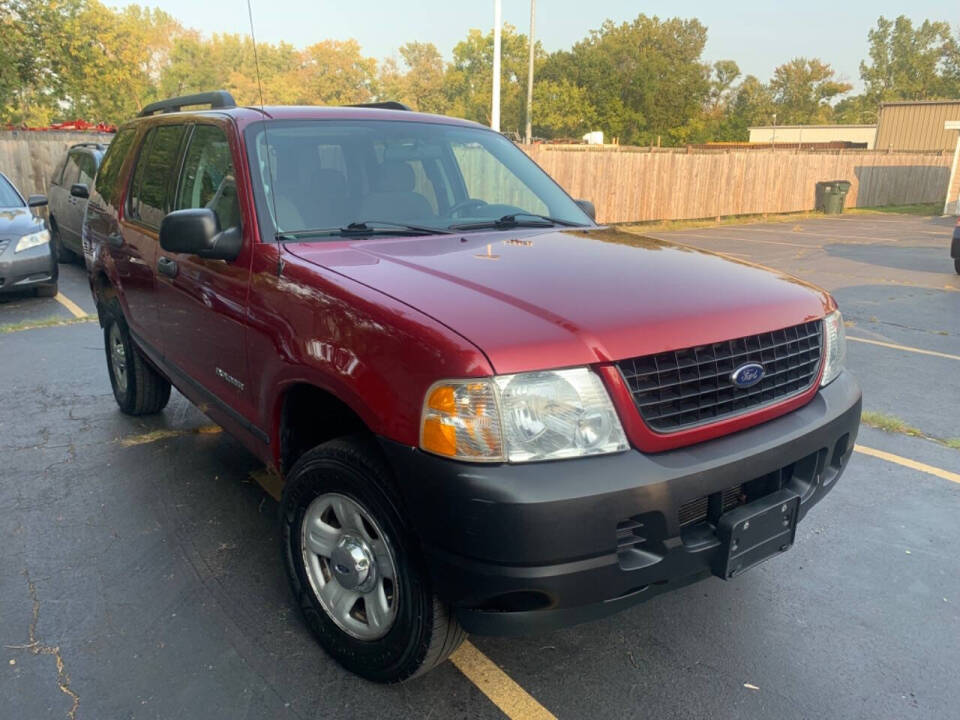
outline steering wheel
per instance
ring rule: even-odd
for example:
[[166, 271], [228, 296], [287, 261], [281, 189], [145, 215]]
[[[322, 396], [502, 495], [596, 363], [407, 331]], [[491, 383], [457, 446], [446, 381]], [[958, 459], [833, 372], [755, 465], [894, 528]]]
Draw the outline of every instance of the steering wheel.
[[449, 214], [453, 216], [468, 208], [474, 207], [479, 208], [488, 204], [485, 200], [469, 198], [459, 202], [450, 207]]

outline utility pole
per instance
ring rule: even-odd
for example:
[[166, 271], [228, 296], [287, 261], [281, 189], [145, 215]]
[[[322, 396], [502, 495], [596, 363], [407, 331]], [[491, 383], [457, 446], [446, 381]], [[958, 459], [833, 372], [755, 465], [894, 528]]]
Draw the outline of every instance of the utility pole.
[[501, 82], [501, 0], [494, 0], [494, 42], [492, 96], [491, 128], [499, 133], [500, 130], [500, 104]]
[[526, 111], [525, 141], [528, 145], [532, 143], [532, 113], [534, 70], [535, 46], [535, 10], [536, 0], [530, 0], [529, 59]]

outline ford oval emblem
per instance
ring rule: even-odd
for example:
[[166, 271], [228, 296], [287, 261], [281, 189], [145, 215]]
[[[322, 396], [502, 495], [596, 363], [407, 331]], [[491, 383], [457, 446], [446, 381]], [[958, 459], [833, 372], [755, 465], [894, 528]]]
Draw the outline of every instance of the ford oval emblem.
[[764, 377], [765, 371], [762, 365], [758, 363], [747, 363], [734, 370], [730, 377], [733, 384], [739, 388], [748, 388], [754, 386]]

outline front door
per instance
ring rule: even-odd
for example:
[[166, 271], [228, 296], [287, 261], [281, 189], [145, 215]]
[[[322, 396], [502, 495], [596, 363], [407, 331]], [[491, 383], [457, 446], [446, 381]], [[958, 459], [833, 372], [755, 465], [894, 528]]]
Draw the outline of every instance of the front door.
[[[194, 398], [199, 404], [214, 401], [208, 408], [247, 418], [253, 417], [245, 340], [247, 294], [251, 253], [249, 236], [248, 233], [238, 259], [231, 261], [208, 259], [159, 249], [157, 258], [158, 308], [163, 337], [162, 350], [166, 364], [183, 375], [199, 394]], [[216, 212], [221, 230], [241, 226], [241, 209], [237, 192], [234, 167], [239, 148], [231, 148], [225, 128], [215, 124], [196, 124], [193, 129], [183, 161], [172, 209], [209, 208]]]

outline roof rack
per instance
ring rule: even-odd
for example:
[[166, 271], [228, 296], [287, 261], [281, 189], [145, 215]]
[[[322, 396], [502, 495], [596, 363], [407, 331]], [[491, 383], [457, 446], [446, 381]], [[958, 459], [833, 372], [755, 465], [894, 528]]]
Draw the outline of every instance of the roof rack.
[[184, 107], [196, 105], [209, 105], [211, 109], [237, 107], [234, 99], [230, 93], [224, 90], [215, 91], [172, 98], [148, 104], [139, 112], [137, 117], [147, 117], [159, 112], [166, 113], [178, 112]]
[[350, 104], [345, 107], [371, 108], [407, 111], [413, 111], [410, 107], [402, 103], [395, 101], [385, 101], [381, 102]]
[[89, 147], [101, 150], [105, 149], [106, 147], [103, 143], [95, 142], [89, 141], [91, 142], [83, 142], [77, 143], [70, 145], [69, 149], [80, 147]]

